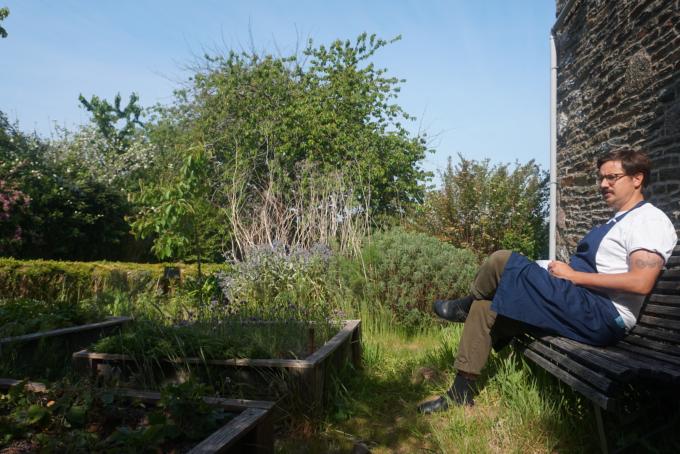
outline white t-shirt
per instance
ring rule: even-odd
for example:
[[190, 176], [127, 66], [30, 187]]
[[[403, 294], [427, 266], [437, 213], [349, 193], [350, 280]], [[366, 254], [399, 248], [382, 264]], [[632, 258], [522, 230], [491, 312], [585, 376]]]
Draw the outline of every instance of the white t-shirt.
[[[631, 253], [641, 249], [658, 253], [667, 262], [677, 242], [677, 237], [675, 229], [672, 223], [665, 213], [649, 203], [645, 204], [627, 214], [610, 229], [602, 240], [596, 254], [596, 266], [599, 273], [610, 274], [625, 273], [629, 271]], [[624, 322], [627, 329], [632, 328], [635, 324], [646, 296], [622, 292], [606, 291]], [[619, 212], [614, 217], [620, 216], [624, 212]], [[615, 222], [613, 217], [608, 223]]]

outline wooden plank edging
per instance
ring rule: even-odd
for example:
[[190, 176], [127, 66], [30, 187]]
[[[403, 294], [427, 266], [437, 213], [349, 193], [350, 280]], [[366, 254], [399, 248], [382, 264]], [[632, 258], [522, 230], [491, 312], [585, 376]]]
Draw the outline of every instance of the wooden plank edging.
[[[262, 420], [268, 415], [268, 410], [250, 408], [245, 410], [221, 428], [210, 435], [188, 452], [188, 454], [208, 454], [225, 452], [239, 440], [245, 436]], [[260, 446], [265, 451], [268, 447]]]
[[[226, 409], [237, 411], [247, 409], [252, 409], [269, 410], [273, 408], [276, 403], [269, 401], [265, 401], [238, 399], [232, 399], [217, 397], [207, 396], [202, 399], [207, 403], [213, 405], [218, 405]], [[123, 396], [137, 399], [148, 402], [154, 402], [159, 400], [161, 396], [160, 392], [152, 391], [140, 390], [125, 388], [117, 388], [116, 393]]]
[[120, 317], [112, 317], [100, 322], [92, 323], [83, 325], [79, 325], [53, 330], [34, 333], [18, 336], [4, 338], [0, 339], [0, 344], [31, 341], [43, 338], [57, 336], [79, 332], [105, 328], [112, 326], [120, 325], [132, 321], [132, 318], [122, 316]]
[[314, 366], [321, 362], [326, 358], [340, 345], [350, 337], [355, 330], [360, 326], [361, 320], [348, 320], [342, 330], [306, 359], [308, 361]]
[[[334, 352], [337, 347], [347, 340], [358, 327], [360, 327], [361, 320], [347, 320], [342, 329], [321, 347], [311, 355], [304, 359], [299, 360], [289, 359], [256, 359], [242, 358], [238, 359], [206, 360], [196, 357], [187, 357], [175, 359], [162, 359], [163, 362], [170, 363], [204, 364], [220, 366], [233, 366], [256, 367], [278, 368], [299, 369], [309, 369], [313, 368]], [[122, 354], [96, 353], [85, 349], [73, 354], [73, 359], [91, 359], [105, 361], [135, 361], [130, 355]]]

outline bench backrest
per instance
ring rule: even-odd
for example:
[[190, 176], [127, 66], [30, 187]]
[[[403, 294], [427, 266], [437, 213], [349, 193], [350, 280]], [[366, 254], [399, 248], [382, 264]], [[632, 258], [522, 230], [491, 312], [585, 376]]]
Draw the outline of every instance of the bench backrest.
[[637, 324], [632, 330], [627, 340], [642, 346], [674, 355], [680, 355], [680, 242], [674, 249], [673, 254], [659, 278], [655, 287], [643, 306]]

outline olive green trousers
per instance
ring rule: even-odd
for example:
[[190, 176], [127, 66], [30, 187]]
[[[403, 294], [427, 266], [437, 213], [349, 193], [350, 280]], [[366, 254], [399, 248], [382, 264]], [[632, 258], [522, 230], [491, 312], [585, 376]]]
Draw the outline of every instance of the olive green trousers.
[[494, 345], [498, 345], [525, 331], [529, 326], [521, 322], [498, 315], [490, 309], [491, 304], [506, 264], [510, 257], [512, 251], [502, 250], [492, 253], [481, 266], [471, 286], [471, 293], [475, 299], [472, 305], [464, 325], [456, 359], [454, 366], [458, 371], [473, 375], [479, 375], [487, 361], [491, 350]]

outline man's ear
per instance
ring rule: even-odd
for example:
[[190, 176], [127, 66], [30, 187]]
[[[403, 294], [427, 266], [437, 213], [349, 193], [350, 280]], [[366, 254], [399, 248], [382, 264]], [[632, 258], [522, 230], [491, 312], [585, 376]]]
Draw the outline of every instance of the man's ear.
[[641, 189], [643, 182], [644, 178], [644, 174], [642, 172], [638, 172], [632, 176], [633, 181], [635, 189]]

